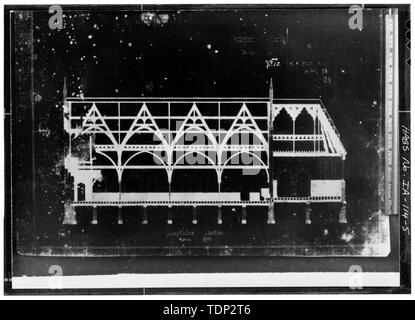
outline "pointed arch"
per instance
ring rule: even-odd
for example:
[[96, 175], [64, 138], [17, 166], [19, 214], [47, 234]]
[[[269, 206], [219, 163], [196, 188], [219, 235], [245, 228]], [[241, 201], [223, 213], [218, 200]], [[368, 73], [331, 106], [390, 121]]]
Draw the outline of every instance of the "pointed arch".
[[144, 102], [136, 116], [121, 144], [123, 148], [128, 142], [131, 137], [135, 134], [141, 132], [146, 132], [155, 134], [157, 138], [161, 141], [167, 152], [169, 146], [166, 140], [162, 134], [161, 131], [147, 107]]
[[293, 123], [292, 119], [288, 113], [285, 108], [281, 108], [280, 112], [274, 117], [273, 124], [274, 130], [274, 134], [292, 134], [293, 130]]
[[[263, 160], [255, 154], [253, 152], [247, 151], [240, 151], [230, 156], [224, 163], [221, 167], [220, 172], [221, 175], [224, 170], [225, 170], [228, 163], [228, 162], [236, 156], [237, 156], [243, 153], [249, 154], [253, 156], [260, 161], [263, 166], [263, 169], [265, 169], [267, 176], [267, 181], [269, 182], [270, 177], [269, 176], [269, 171], [267, 166]], [[249, 169], [249, 165], [245, 166], [247, 167], [241, 168], [242, 169]]]
[[82, 123], [82, 128], [86, 128], [81, 130], [80, 134], [93, 133], [98, 133], [96, 132], [91, 130], [96, 130], [100, 133], [106, 134], [114, 145], [118, 145], [118, 143], [112, 133], [95, 104], [95, 102], [89, 110], [85, 118]]
[[172, 166], [173, 168], [177, 167], [177, 163], [181, 160], [186, 156], [190, 154], [195, 153], [202, 155], [205, 158], [210, 162], [212, 166], [216, 168], [217, 166], [215, 162], [205, 154], [203, 152], [195, 150], [190, 151], [186, 152], [179, 157]]
[[221, 145], [225, 145], [232, 135], [233, 135], [237, 132], [244, 130], [250, 131], [256, 135], [266, 147], [268, 144], [263, 135], [261, 131], [249, 110], [244, 102], [230, 128], [221, 142]]
[[210, 163], [212, 167], [216, 172], [217, 173], [218, 183], [220, 180], [220, 170], [215, 162], [205, 154], [204, 153], [200, 151], [192, 150], [181, 155], [175, 162], [172, 166], [171, 169], [171, 176], [176, 166], [177, 168], [177, 163], [181, 160], [186, 156], [192, 153], [196, 153], [199, 154], [208, 160]]
[[[227, 134], [223, 140], [222, 139], [221, 146], [222, 146], [226, 145], [230, 138], [234, 135], [238, 133], [240, 133], [244, 131], [248, 133], [251, 133], [260, 139], [261, 143], [266, 147], [268, 146], [268, 143], [261, 132], [262, 131], [256, 131], [249, 127], [240, 127], [238, 128], [232, 132], [227, 132], [231, 134]], [[266, 150], [267, 152], [269, 151], [267, 150]]]
[[178, 143], [179, 139], [185, 135], [190, 129], [194, 129], [206, 135], [206, 136], [213, 145], [217, 145], [218, 144], [210, 129], [195, 103], [194, 103], [192, 107], [185, 118], [172, 142], [172, 148]]
[[142, 150], [140, 151], [135, 153], [126, 160], [122, 166], [122, 167], [124, 170], [127, 166], [128, 162], [134, 158], [135, 157], [143, 153], [146, 153], [151, 155], [155, 157], [160, 161], [162, 166], [165, 167], [166, 167], [166, 163], [165, 162], [161, 157], [154, 153], [148, 150]]
[[[105, 152], [98, 150], [96, 150], [96, 153], [102, 155], [108, 159], [109, 159], [117, 173], [118, 179], [120, 182], [121, 180], [122, 170], [123, 169], [119, 167], [109, 155], [105, 154]], [[117, 151], [117, 156], [119, 157], [118, 153]]]
[[115, 162], [109, 155], [105, 154], [105, 152], [100, 150], [96, 150], [96, 153], [101, 155], [110, 160], [110, 161], [114, 167], [114, 169], [116, 169], [118, 165]]
[[194, 132], [199, 132], [205, 135], [212, 144], [216, 146], [217, 145], [217, 141], [216, 140], [213, 136], [211, 132], [204, 130], [198, 126], [190, 126], [184, 130], [183, 131], [179, 130], [181, 132], [177, 133], [177, 134], [174, 139], [171, 146], [174, 148], [174, 146], [178, 144], [180, 138], [182, 137], [192, 129], [196, 131], [191, 131]]
[[314, 127], [315, 123], [313, 118], [308, 111], [304, 108], [298, 115], [296, 119], [295, 132], [297, 134], [314, 134]]

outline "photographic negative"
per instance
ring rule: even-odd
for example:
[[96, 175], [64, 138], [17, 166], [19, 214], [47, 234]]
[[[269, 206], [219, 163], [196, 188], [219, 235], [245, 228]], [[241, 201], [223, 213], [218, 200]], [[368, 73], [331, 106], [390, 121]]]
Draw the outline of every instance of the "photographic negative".
[[408, 72], [400, 58], [401, 51], [399, 15], [405, 10], [361, 6], [320, 8], [264, 6], [149, 6], [86, 7], [60, 6], [10, 9], [8, 13], [10, 52], [10, 111], [5, 120], [10, 122], [9, 154], [11, 197], [10, 210], [16, 254], [23, 256], [108, 257], [138, 256], [223, 257], [388, 257], [399, 242], [399, 110], [408, 107], [399, 82]]

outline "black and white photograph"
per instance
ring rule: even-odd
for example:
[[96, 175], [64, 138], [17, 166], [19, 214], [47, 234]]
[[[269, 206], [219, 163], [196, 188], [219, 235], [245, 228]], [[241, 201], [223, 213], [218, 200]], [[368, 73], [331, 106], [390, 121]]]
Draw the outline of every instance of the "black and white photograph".
[[[165, 288], [163, 275], [187, 275], [204, 280], [190, 287], [203, 288], [231, 287], [265, 288], [275, 293], [284, 293], [284, 287], [295, 287], [294, 292], [304, 293], [300, 287], [332, 287], [349, 292], [357, 288], [367, 293], [391, 287], [390, 293], [410, 292], [410, 187], [409, 60], [409, 5], [358, 5], [198, 4], [76, 5], [4, 6], [4, 87], [5, 235], [6, 261], [7, 291], [66, 289], [74, 290], [106, 288], [105, 276], [111, 276], [107, 286], [121, 288], [129, 279], [114, 285], [124, 275], [159, 275], [157, 288]], [[124, 293], [146, 287], [147, 279], [126, 288]], [[326, 280], [312, 278], [314, 273], [328, 273]]]

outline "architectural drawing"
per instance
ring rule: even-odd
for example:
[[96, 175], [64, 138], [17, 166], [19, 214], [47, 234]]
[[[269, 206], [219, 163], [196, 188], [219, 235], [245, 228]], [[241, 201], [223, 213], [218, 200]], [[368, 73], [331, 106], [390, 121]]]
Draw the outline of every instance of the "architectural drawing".
[[[242, 211], [242, 223], [247, 224], [247, 207], [258, 206], [268, 211], [267, 224], [274, 224], [278, 218], [278, 203], [305, 203], [306, 216], [305, 223], [311, 223], [311, 203], [338, 203], [339, 223], [346, 223], [346, 198], [342, 167], [346, 152], [339, 135], [321, 100], [306, 100], [274, 99], [273, 86], [271, 79], [268, 98], [68, 98], [64, 87], [64, 128], [68, 135], [68, 150], [65, 160], [65, 166], [72, 179], [73, 199], [66, 205], [64, 224], [76, 224], [76, 207], [82, 206], [93, 208], [93, 224], [98, 224], [97, 213], [98, 207], [118, 207], [118, 223], [123, 224], [122, 206], [136, 206], [144, 225], [148, 223], [147, 206], [166, 207], [167, 223], [172, 224], [174, 220], [171, 211], [171, 207], [182, 206], [193, 207], [193, 223], [197, 225], [197, 208], [207, 206], [216, 208], [217, 223], [222, 224], [222, 206], [240, 207]], [[173, 188], [176, 172], [198, 170], [202, 176], [208, 170], [215, 170], [216, 190], [199, 192], [190, 188], [181, 193]], [[151, 177], [153, 172], [165, 172], [165, 191], [142, 190], [142, 182], [135, 182], [141, 187], [134, 191], [123, 189], [124, 178], [135, 171], [142, 172]], [[249, 179], [253, 174], [260, 175], [260, 181], [255, 185], [256, 190], [223, 190], [224, 170], [235, 170], [242, 171], [241, 179]], [[95, 190], [94, 185], [105, 178], [105, 172], [116, 173], [117, 190]]]

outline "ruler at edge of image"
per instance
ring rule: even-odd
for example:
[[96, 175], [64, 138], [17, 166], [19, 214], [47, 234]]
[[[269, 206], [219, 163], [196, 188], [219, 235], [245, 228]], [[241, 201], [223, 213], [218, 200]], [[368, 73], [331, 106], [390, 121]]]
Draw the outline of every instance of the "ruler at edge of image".
[[399, 83], [398, 62], [398, 14], [397, 9], [388, 9], [388, 13], [385, 16], [385, 105], [385, 195], [385, 214], [398, 214], [399, 171], [398, 154], [399, 140], [398, 128], [399, 120], [399, 92], [398, 87]]

